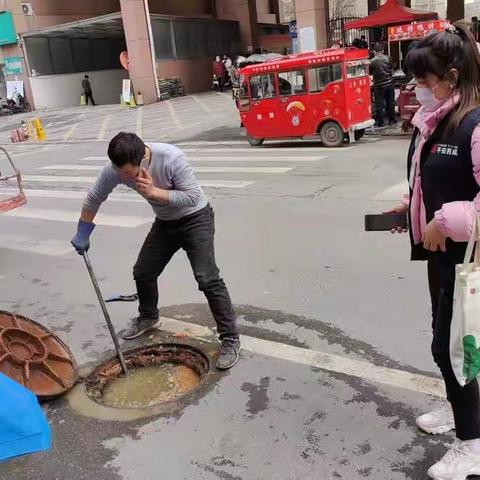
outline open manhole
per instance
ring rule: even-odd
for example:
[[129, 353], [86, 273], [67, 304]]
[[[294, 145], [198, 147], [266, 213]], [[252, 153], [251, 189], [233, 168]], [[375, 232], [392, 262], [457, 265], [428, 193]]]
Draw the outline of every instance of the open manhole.
[[209, 362], [207, 356], [199, 350], [191, 346], [178, 344], [158, 344], [132, 350], [124, 354], [125, 360], [129, 373], [125, 376], [119, 362], [116, 357], [97, 367], [85, 381], [86, 389], [88, 396], [95, 401], [104, 405], [117, 408], [143, 408], [177, 400], [198, 387], [209, 370]]

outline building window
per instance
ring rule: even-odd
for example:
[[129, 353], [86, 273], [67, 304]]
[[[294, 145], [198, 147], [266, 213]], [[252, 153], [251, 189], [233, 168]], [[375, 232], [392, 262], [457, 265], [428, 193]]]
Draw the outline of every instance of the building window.
[[330, 83], [342, 80], [342, 64], [332, 64], [310, 69], [308, 70], [309, 86], [310, 93], [322, 92], [326, 87]]
[[275, 91], [275, 84], [274, 75], [270, 74], [268, 75], [260, 75], [251, 77], [250, 82], [251, 96], [253, 100], [259, 100], [263, 99], [274, 98], [276, 94]]
[[283, 96], [300, 95], [306, 93], [305, 84], [305, 75], [303, 70], [295, 70], [297, 71], [282, 72], [278, 74], [279, 79], [279, 83], [280, 95]]
[[174, 55], [172, 43], [172, 39], [170, 21], [157, 19], [152, 19], [151, 26], [152, 24], [152, 33], [156, 58], [158, 60], [164, 60], [173, 59]]

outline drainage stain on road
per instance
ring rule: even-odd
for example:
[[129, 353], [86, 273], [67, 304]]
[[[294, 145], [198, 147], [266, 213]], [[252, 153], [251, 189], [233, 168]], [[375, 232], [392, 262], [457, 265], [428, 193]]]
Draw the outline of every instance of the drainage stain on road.
[[249, 397], [247, 404], [247, 411], [251, 414], [249, 418], [254, 418], [257, 414], [267, 409], [269, 405], [269, 399], [267, 394], [268, 388], [270, 385], [270, 378], [266, 377], [261, 378], [259, 384], [245, 383], [242, 385], [241, 390], [248, 393]]

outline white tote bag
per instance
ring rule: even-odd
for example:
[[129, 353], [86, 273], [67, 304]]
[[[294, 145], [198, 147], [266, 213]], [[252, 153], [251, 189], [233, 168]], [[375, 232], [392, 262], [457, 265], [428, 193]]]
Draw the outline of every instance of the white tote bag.
[[[475, 222], [465, 255], [464, 263], [456, 266], [456, 275], [454, 296], [453, 313], [450, 334], [450, 356], [453, 369], [458, 382], [462, 387], [476, 378], [480, 371], [480, 256], [479, 231], [480, 223], [477, 212], [475, 210]], [[470, 264], [474, 250], [475, 250], [474, 262]]]

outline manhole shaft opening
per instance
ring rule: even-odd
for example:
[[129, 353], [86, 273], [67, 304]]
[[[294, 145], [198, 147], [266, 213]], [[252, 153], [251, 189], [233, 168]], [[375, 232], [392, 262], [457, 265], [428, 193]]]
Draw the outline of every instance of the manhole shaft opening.
[[92, 374], [87, 378], [85, 383], [88, 396], [95, 401], [106, 406], [116, 408], [144, 408], [177, 400], [196, 389], [209, 370], [209, 362], [207, 356], [198, 349], [187, 345], [175, 344], [159, 344], [143, 347], [124, 353], [125, 361], [129, 370], [128, 376], [124, 375], [120, 364], [116, 356], [96, 368]]

